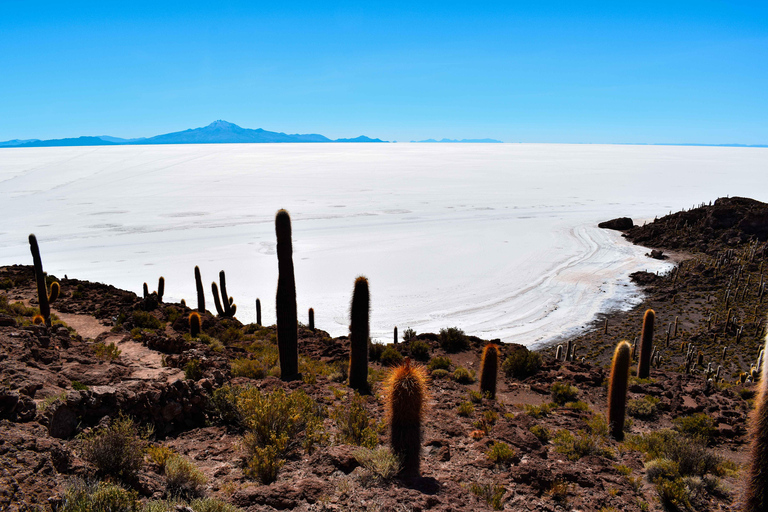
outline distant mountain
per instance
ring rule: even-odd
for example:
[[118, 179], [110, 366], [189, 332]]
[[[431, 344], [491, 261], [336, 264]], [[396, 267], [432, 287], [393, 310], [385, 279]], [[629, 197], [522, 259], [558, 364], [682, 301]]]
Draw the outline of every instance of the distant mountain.
[[410, 142], [425, 143], [502, 143], [503, 141], [488, 138], [480, 139], [464, 139], [460, 140], [456, 139], [450, 139], [444, 138], [440, 140], [430, 139], [418, 141], [412, 141]]
[[67, 146], [126, 145], [171, 144], [204, 144], [227, 143], [309, 143], [342, 142], [386, 142], [379, 139], [374, 139], [364, 136], [348, 139], [342, 139], [332, 140], [320, 134], [287, 134], [279, 132], [273, 132], [262, 129], [248, 129], [222, 120], [218, 120], [205, 127], [192, 129], [145, 138], [131, 139], [125, 139], [109, 136], [84, 136], [77, 138], [70, 138], [51, 140], [39, 140], [35, 139], [0, 142], [0, 147], [34, 147]]

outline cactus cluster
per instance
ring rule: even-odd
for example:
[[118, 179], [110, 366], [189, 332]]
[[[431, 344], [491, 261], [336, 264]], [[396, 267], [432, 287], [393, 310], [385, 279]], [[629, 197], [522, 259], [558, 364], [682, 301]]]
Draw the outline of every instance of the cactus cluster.
[[219, 295], [219, 289], [214, 281], [212, 284], [212, 291], [214, 299], [214, 303], [218, 316], [225, 318], [233, 318], [236, 313], [237, 306], [234, 303], [233, 297], [228, 296], [226, 288], [226, 279], [224, 270], [221, 270], [219, 274], [221, 297]]

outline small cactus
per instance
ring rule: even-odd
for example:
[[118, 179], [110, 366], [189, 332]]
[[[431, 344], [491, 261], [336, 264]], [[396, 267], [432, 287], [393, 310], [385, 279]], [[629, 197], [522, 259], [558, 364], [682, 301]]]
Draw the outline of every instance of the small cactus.
[[190, 333], [191, 337], [195, 338], [199, 336], [201, 329], [201, 318], [199, 312], [193, 312], [189, 315], [189, 319]]
[[556, 360], [558, 360], [559, 361], [562, 357], [563, 347], [562, 345], [558, 345], [556, 351]]
[[233, 318], [235, 315], [237, 307], [234, 303], [233, 298], [227, 295], [225, 273], [222, 269], [219, 274], [221, 291], [221, 300], [219, 297], [219, 290], [217, 287], [215, 282], [212, 283], [212, 289], [214, 300], [214, 302], [218, 315], [225, 318]]
[[653, 330], [655, 317], [655, 313], [652, 309], [648, 309], [644, 314], [642, 331], [641, 336], [640, 351], [637, 372], [637, 378], [648, 378], [650, 372], [651, 354], [653, 350]]
[[355, 280], [350, 315], [350, 348], [349, 371], [349, 386], [361, 393], [368, 391], [368, 354], [369, 332], [369, 313], [370, 303], [368, 281], [365, 277], [360, 276]]
[[421, 426], [428, 395], [428, 380], [426, 371], [423, 366], [411, 364], [410, 359], [406, 358], [403, 364], [393, 369], [386, 379], [385, 388], [386, 404], [385, 402], [386, 415], [390, 433], [390, 442], [392, 450], [401, 460], [401, 475], [406, 476], [418, 476], [420, 469], [420, 462], [422, 430]]
[[[758, 393], [755, 403], [755, 407], [750, 417], [751, 449], [751, 458], [744, 501], [743, 512], [764, 512], [768, 507], [768, 377], [768, 371], [763, 366], [758, 388]], [[768, 364], [768, 360], [764, 360], [763, 365]], [[768, 347], [768, 338], [765, 345]]]
[[571, 356], [573, 341], [569, 339], [567, 342], [566, 348], [564, 361], [569, 361]]
[[35, 275], [38, 292], [38, 300], [40, 313], [44, 320], [45, 326], [51, 328], [50, 304], [57, 299], [60, 292], [60, 285], [55, 281], [51, 286], [51, 290], [49, 295], [46, 279], [43, 269], [37, 240], [34, 234], [29, 234], [30, 249], [33, 257]]
[[631, 362], [631, 347], [627, 341], [622, 341], [616, 347], [613, 359], [609, 381], [608, 398], [608, 422], [612, 437], [618, 440], [622, 440], [625, 419], [626, 403], [626, 397], [628, 386], [628, 381]]
[[195, 266], [194, 272], [195, 276], [197, 296], [197, 311], [201, 313], [205, 313], [205, 302], [204, 291], [199, 267]]
[[286, 210], [282, 209], [277, 212], [275, 219], [275, 226], [277, 243], [278, 273], [278, 282], [276, 295], [277, 335], [281, 375], [281, 380], [295, 380], [298, 376], [298, 325], [294, 269], [292, 257], [292, 233], [290, 216]]
[[44, 319], [42, 315], [37, 314], [36, 316], [35, 314], [32, 320], [32, 321], [34, 325], [39, 325], [43, 324], [45, 320]]
[[480, 373], [480, 388], [481, 392], [489, 394], [491, 398], [495, 398], [497, 385], [497, 375], [499, 355], [498, 345], [489, 342], [484, 348], [482, 353]]

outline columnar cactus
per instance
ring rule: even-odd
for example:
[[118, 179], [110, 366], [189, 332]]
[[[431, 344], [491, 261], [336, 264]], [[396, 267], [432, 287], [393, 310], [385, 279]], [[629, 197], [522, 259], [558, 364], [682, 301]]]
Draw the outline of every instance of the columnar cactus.
[[314, 309], [313, 308], [309, 308], [308, 313], [308, 326], [310, 330], [315, 331], [314, 313]]
[[261, 311], [261, 305], [260, 300], [258, 297], [255, 302], [256, 308], [257, 319], [256, 322], [258, 326], [262, 326]]
[[[742, 512], [763, 512], [768, 509], [768, 368], [768, 357], [762, 361], [763, 366], [759, 386], [758, 395], [755, 402], [755, 407], [750, 417], [751, 449], [751, 458]], [[768, 352], [768, 338], [765, 345]]]
[[562, 345], [558, 345], [556, 351], [556, 360], [558, 360], [559, 361], [562, 357], [563, 348]]
[[631, 361], [631, 345], [626, 341], [621, 341], [616, 348], [613, 359], [609, 381], [608, 398], [608, 421], [610, 432], [612, 437], [618, 440], [623, 440], [623, 431], [625, 419], [626, 403], [626, 399]]
[[198, 337], [200, 333], [201, 329], [201, 318], [199, 312], [192, 312], [189, 316], [190, 335], [194, 338]]
[[214, 303], [218, 314], [221, 317], [230, 318], [234, 317], [237, 308], [233, 301], [233, 298], [227, 295], [225, 273], [222, 269], [219, 274], [221, 291], [221, 301], [219, 297], [219, 290], [217, 287], [215, 282], [212, 283], [212, 290], [214, 299]]
[[572, 350], [573, 344], [572, 340], [569, 339], [567, 342], [565, 356], [564, 361], [569, 361], [571, 357]]
[[38, 299], [40, 312], [47, 327], [51, 327], [50, 304], [56, 300], [60, 291], [60, 285], [56, 282], [52, 283], [50, 293], [49, 294], [46, 282], [46, 276], [43, 270], [37, 239], [34, 234], [29, 234], [30, 249], [33, 257], [35, 275], [38, 292]]
[[398, 343], [398, 329], [396, 325], [394, 328], [394, 340], [393, 342], [396, 346]]
[[498, 346], [492, 343], [488, 343], [483, 350], [481, 359], [480, 378], [480, 389], [482, 393], [487, 393], [495, 399], [497, 383], [497, 375], [499, 355]]
[[146, 299], [147, 299], [149, 295], [149, 291], [148, 286], [146, 282], [144, 282], [143, 285], [143, 298]]
[[157, 290], [158, 302], [162, 302], [163, 297], [164, 293], [165, 281], [163, 276], [161, 276], [158, 281], [158, 288]]
[[648, 309], [645, 313], [643, 323], [641, 338], [639, 360], [637, 370], [637, 378], [648, 378], [650, 371], [651, 355], [653, 348], [653, 332], [655, 316], [655, 312], [651, 309]]
[[195, 276], [197, 296], [197, 311], [201, 313], [205, 313], [205, 302], [204, 291], [199, 267], [195, 266], [194, 272]]
[[418, 476], [420, 468], [420, 463], [422, 431], [421, 426], [428, 395], [428, 380], [426, 372], [423, 366], [411, 364], [410, 359], [406, 358], [403, 364], [393, 369], [386, 380], [385, 387], [386, 402], [385, 406], [390, 435], [390, 443], [392, 450], [401, 460], [401, 475], [406, 476]]
[[367, 378], [368, 374], [368, 356], [369, 322], [370, 302], [368, 282], [365, 277], [360, 276], [355, 280], [350, 315], [350, 348], [349, 371], [349, 386], [360, 392], [367, 392], [368, 388]]
[[281, 209], [276, 214], [275, 223], [277, 246], [278, 267], [279, 273], [276, 297], [277, 329], [277, 335], [281, 374], [282, 380], [292, 380], [298, 377], [298, 327], [296, 297], [294, 270], [292, 258], [291, 220], [287, 210]]

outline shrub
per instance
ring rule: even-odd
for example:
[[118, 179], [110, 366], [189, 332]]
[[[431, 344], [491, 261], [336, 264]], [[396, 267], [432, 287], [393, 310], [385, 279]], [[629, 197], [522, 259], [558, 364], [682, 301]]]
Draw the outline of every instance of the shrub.
[[586, 421], [587, 428], [590, 433], [602, 438], [606, 438], [609, 432], [609, 428], [606, 417], [602, 414], [595, 414]]
[[337, 442], [370, 448], [374, 448], [378, 443], [378, 436], [371, 426], [372, 422], [365, 407], [363, 398], [355, 391], [350, 404], [342, 404], [333, 410], [330, 416], [334, 419], [339, 430], [337, 437]]
[[82, 438], [82, 449], [83, 457], [95, 465], [104, 474], [118, 477], [128, 480], [134, 477], [143, 464], [143, 457], [147, 444], [147, 439], [149, 432], [140, 430], [129, 417], [122, 416], [112, 421], [107, 427], [98, 429]]
[[263, 379], [267, 374], [269, 368], [266, 368], [262, 361], [260, 360], [244, 358], [239, 358], [232, 361], [231, 368], [231, 373], [233, 377], [245, 377], [253, 379]]
[[151, 314], [147, 312], [139, 310], [135, 310], [137, 311], [133, 311], [131, 319], [134, 326], [140, 328], [155, 329], [159, 329], [164, 326], [162, 322]]
[[462, 402], [458, 408], [458, 415], [464, 417], [469, 417], [474, 411], [474, 405], [470, 402]]
[[429, 360], [430, 346], [425, 341], [421, 340], [412, 340], [409, 345], [409, 350], [411, 357], [419, 361], [425, 361]]
[[585, 412], [590, 410], [590, 409], [589, 405], [585, 402], [581, 401], [576, 401], [574, 402], [568, 402], [564, 405], [568, 408], [577, 411]]
[[684, 436], [677, 432], [665, 429], [641, 435], [631, 436], [625, 444], [630, 448], [643, 452], [651, 459], [665, 458], [677, 463], [679, 472], [683, 476], [703, 476], [708, 473], [718, 471], [722, 459], [706, 449], [703, 440]]
[[14, 284], [12, 280], [8, 278], [5, 279], [1, 280], [0, 281], [0, 289], [7, 290], [11, 288], [13, 288]]
[[430, 375], [433, 380], [436, 379], [443, 379], [448, 378], [451, 374], [447, 370], [439, 369], [438, 369], [431, 372]]
[[452, 364], [450, 358], [441, 356], [438, 356], [431, 359], [427, 365], [427, 368], [432, 372], [439, 369], [445, 370], [449, 370]]
[[473, 425], [475, 428], [482, 431], [487, 435], [498, 420], [498, 415], [495, 411], [491, 410], [486, 410], [483, 414], [480, 420], [474, 422]]
[[402, 337], [403, 341], [408, 342], [415, 338], [416, 334], [415, 330], [411, 329], [412, 328], [408, 328], [403, 331], [403, 333]]
[[575, 401], [578, 394], [578, 389], [575, 387], [563, 382], [554, 382], [551, 387], [551, 394], [553, 401], [557, 404], [562, 406], [566, 403]]
[[603, 448], [599, 441], [599, 437], [581, 430], [578, 431], [576, 436], [566, 430], [559, 430], [552, 440], [556, 447], [556, 451], [563, 454], [570, 460], [574, 461], [588, 455], [610, 456], [610, 452]]
[[542, 404], [538, 406], [530, 404], [524, 404], [524, 408], [526, 413], [530, 416], [537, 419], [539, 418], [548, 416], [551, 412], [552, 408], [552, 404]]
[[177, 456], [177, 452], [171, 448], [160, 446], [151, 446], [146, 449], [147, 456], [151, 462], [159, 466], [162, 472], [164, 470], [166, 462], [172, 457]]
[[196, 499], [190, 503], [190, 507], [195, 512], [244, 512], [240, 508], [217, 499], [210, 498]]
[[510, 447], [505, 442], [495, 442], [486, 453], [487, 457], [494, 463], [502, 465], [507, 464], [512, 461], [515, 456], [515, 450]]
[[380, 447], [376, 448], [360, 448], [354, 451], [354, 455], [357, 461], [366, 469], [378, 477], [384, 480], [389, 480], [395, 477], [401, 471], [401, 463], [398, 457], [387, 447]]
[[674, 480], [680, 477], [679, 468], [677, 463], [671, 460], [664, 458], [655, 459], [647, 463], [645, 467], [647, 480], [652, 483], [658, 483], [661, 479]]
[[713, 418], [710, 417], [703, 413], [697, 413], [690, 416], [685, 416], [672, 419], [676, 430], [689, 437], [707, 442], [711, 440], [717, 432]]
[[632, 399], [627, 401], [627, 414], [633, 417], [643, 419], [650, 419], [656, 416], [657, 412], [657, 405], [661, 399], [648, 395], [640, 399]]
[[184, 367], [185, 378], [191, 380], [198, 380], [203, 377], [203, 373], [201, 364], [198, 359], [193, 359], [188, 361]]
[[529, 429], [539, 440], [543, 444], [548, 444], [550, 437], [550, 432], [546, 428], [542, 426], [537, 424], [530, 427]]
[[203, 488], [207, 481], [203, 473], [191, 462], [183, 457], [178, 455], [170, 457], [166, 462], [164, 469], [168, 494], [175, 496], [188, 497], [187, 498], [199, 496], [203, 493]]
[[107, 360], [113, 360], [119, 357], [121, 353], [116, 344], [112, 342], [107, 345], [102, 342], [98, 342], [93, 345], [93, 350], [96, 357], [100, 359]]
[[457, 382], [461, 384], [472, 384], [475, 380], [474, 373], [460, 366], [453, 372], [453, 379]]
[[78, 478], [71, 480], [67, 487], [60, 512], [137, 512], [141, 510], [137, 491], [128, 491], [117, 485], [103, 482], [96, 484], [89, 484]]
[[71, 381], [72, 388], [75, 390], [80, 391], [85, 391], [90, 390], [88, 386], [78, 381]]
[[403, 361], [403, 357], [401, 353], [396, 349], [392, 346], [386, 346], [381, 354], [379, 359], [382, 365], [387, 366], [394, 366], [398, 365]]
[[378, 343], [374, 343], [369, 341], [369, 349], [368, 353], [370, 361], [375, 362], [379, 361], [385, 349], [385, 345]]
[[446, 352], [453, 353], [468, 349], [469, 347], [469, 343], [463, 331], [455, 327], [445, 329], [441, 329], [439, 335], [439, 341], [440, 345]]
[[522, 379], [531, 376], [538, 372], [541, 366], [541, 356], [536, 352], [530, 351], [524, 347], [515, 351], [505, 359], [502, 365], [502, 369], [508, 377], [513, 377], [518, 379]]
[[485, 484], [472, 483], [470, 486], [470, 491], [476, 496], [486, 501], [487, 504], [494, 510], [502, 510], [503, 506], [502, 500], [506, 490], [504, 486], [489, 483]]
[[690, 501], [689, 492], [685, 484], [680, 478], [674, 481], [666, 480], [660, 480], [656, 487], [657, 493], [662, 504], [665, 510], [671, 510], [690, 509], [691, 506]]
[[258, 479], [261, 483], [266, 484], [274, 482], [280, 469], [286, 462], [280, 457], [287, 444], [287, 440], [283, 435], [272, 444], [262, 447], [244, 442], [248, 456], [244, 473], [249, 477]]
[[474, 390], [470, 390], [468, 393], [469, 400], [473, 403], [481, 403], [482, 401], [482, 394], [478, 391]]

